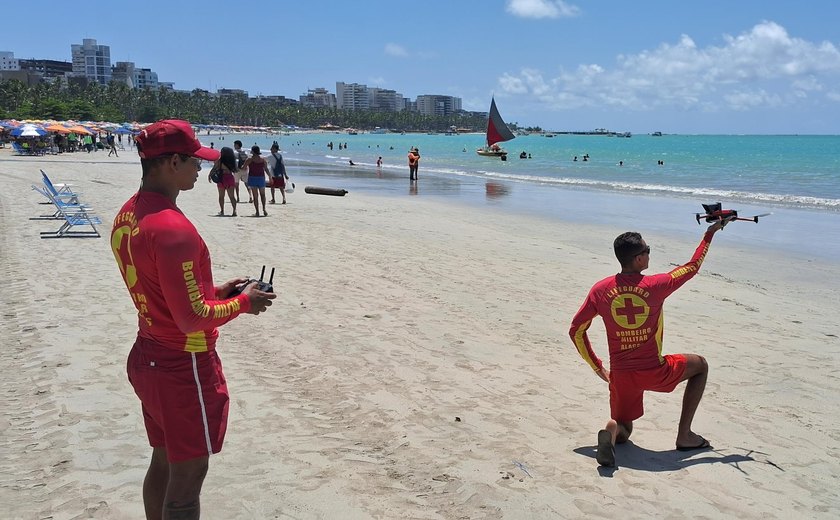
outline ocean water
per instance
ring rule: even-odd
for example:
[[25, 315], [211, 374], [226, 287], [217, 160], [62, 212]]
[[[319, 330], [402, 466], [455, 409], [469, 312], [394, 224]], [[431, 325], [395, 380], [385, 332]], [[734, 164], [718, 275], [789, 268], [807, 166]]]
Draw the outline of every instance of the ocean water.
[[[483, 144], [482, 134], [396, 134], [297, 133], [286, 135], [200, 136], [204, 143], [230, 147], [234, 138], [242, 139], [246, 149], [255, 143], [265, 150], [276, 139], [288, 163], [293, 166], [290, 175], [303, 175], [326, 184], [377, 194], [441, 197], [472, 204], [492, 205], [502, 211], [515, 211], [574, 221], [588, 221], [678, 234], [695, 223], [694, 213], [702, 210], [701, 203], [720, 202], [744, 216], [773, 213], [758, 223], [740, 223], [739, 235], [745, 244], [837, 262], [840, 257], [840, 136], [799, 136], [637, 135], [627, 138], [592, 135], [520, 136], [502, 145], [509, 153], [507, 161], [478, 156], [474, 150]], [[420, 183], [409, 186], [406, 155], [412, 145], [421, 149]], [[531, 155], [531, 159], [519, 159], [522, 150]], [[381, 155], [383, 168], [374, 166]], [[339, 151], [339, 143], [348, 145]]]

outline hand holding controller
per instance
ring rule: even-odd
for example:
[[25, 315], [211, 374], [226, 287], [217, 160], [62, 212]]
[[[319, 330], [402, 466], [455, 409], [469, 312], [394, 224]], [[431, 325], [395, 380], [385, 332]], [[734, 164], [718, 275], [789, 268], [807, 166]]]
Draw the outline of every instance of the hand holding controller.
[[271, 269], [269, 281], [263, 281], [265, 270], [265, 266], [263, 266], [259, 280], [254, 279], [250, 279], [238, 286], [231, 292], [230, 297], [234, 297], [241, 293], [245, 288], [247, 286], [251, 284], [256, 284], [256, 288], [261, 291], [269, 293], [273, 293], [273, 279], [275, 268]]

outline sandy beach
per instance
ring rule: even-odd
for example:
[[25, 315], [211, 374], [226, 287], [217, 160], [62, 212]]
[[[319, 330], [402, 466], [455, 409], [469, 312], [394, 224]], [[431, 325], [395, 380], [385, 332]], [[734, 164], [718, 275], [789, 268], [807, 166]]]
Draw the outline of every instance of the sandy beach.
[[[709, 381], [693, 427], [716, 448], [699, 454], [673, 450], [683, 386], [671, 395], [649, 394], [630, 443], [617, 447], [618, 469], [599, 469], [594, 459], [595, 436], [608, 416], [608, 388], [579, 357], [567, 335], [570, 321], [592, 283], [618, 270], [610, 245], [624, 224], [608, 226], [540, 219], [406, 195], [328, 197], [303, 194], [306, 177], [298, 176], [287, 206], [268, 206], [269, 218], [219, 218], [215, 185], [207, 183], [205, 167], [194, 190], [180, 195], [178, 203], [209, 244], [216, 280], [258, 274], [262, 264], [277, 267], [275, 305], [265, 315], [240, 317], [221, 329], [219, 348], [231, 394], [230, 424], [223, 453], [212, 457], [202, 496], [204, 519], [692, 518], [837, 518], [840, 514], [840, 303], [840, 263], [803, 262], [780, 254], [769, 258], [740, 244], [736, 224], [717, 236], [701, 273], [667, 301], [664, 351], [702, 353], [710, 364]], [[138, 402], [125, 376], [125, 360], [136, 333], [136, 315], [111, 253], [108, 237], [114, 213], [139, 186], [140, 160], [128, 149], [115, 159], [101, 153], [19, 158], [0, 149], [0, 268], [7, 285], [2, 294], [2, 412], [0, 422], [0, 517], [13, 519], [142, 518], [141, 485], [150, 454]], [[41, 167], [57, 182], [71, 183], [102, 218], [102, 238], [41, 240], [39, 232], [58, 228], [59, 222], [28, 220], [50, 210], [29, 186], [40, 181]], [[652, 248], [650, 272], [663, 272], [689, 259], [702, 233], [692, 222], [678, 239], [641, 231]], [[607, 359], [602, 323], [589, 329], [597, 353]]]

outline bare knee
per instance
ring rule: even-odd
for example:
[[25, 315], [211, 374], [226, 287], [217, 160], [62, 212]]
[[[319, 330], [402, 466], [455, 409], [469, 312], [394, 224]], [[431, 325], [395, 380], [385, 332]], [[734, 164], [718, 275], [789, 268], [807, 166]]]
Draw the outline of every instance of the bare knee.
[[686, 362], [686, 367], [683, 380], [691, 378], [698, 375], [707, 375], [709, 369], [708, 364], [704, 357], [696, 354], [685, 354]]
[[182, 503], [198, 500], [203, 482], [207, 472], [209, 459], [208, 457], [202, 457], [193, 459], [187, 461], [169, 464], [170, 471], [166, 497], [167, 503], [175, 502]]

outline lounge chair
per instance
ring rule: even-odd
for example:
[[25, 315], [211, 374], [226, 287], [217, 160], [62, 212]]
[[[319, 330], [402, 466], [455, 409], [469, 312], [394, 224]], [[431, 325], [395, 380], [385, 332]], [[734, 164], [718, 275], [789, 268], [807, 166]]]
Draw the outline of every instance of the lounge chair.
[[56, 198], [63, 199], [70, 202], [79, 202], [78, 198], [80, 194], [73, 192], [71, 184], [67, 184], [61, 183], [57, 184], [53, 184], [51, 180], [42, 168], [40, 171], [42, 175], [43, 183], [46, 189]]
[[92, 212], [93, 208], [83, 204], [76, 199], [71, 200], [55, 197], [49, 190], [42, 186], [32, 185], [32, 189], [43, 195], [48, 200], [47, 204], [50, 204], [57, 209], [53, 214], [44, 214], [34, 217], [30, 217], [30, 220], [59, 220], [63, 219], [61, 210], [68, 212], [73, 213], [79, 210], [83, 210], [87, 212]]
[[[64, 221], [60, 227], [54, 231], [40, 232], [41, 238], [66, 238], [99, 237], [101, 236], [95, 225], [101, 224], [101, 218], [91, 214], [90, 208], [77, 203], [68, 203], [55, 198], [49, 191], [33, 185], [32, 187], [51, 200], [54, 204], [56, 208], [56, 219], [63, 219]], [[34, 220], [47, 219], [52, 219], [49, 217], [35, 217]], [[78, 227], [90, 227], [90, 229], [73, 229]]]
[[17, 142], [12, 141], [12, 147], [15, 152], [19, 155], [31, 155], [31, 153], [29, 149], [25, 148]]

